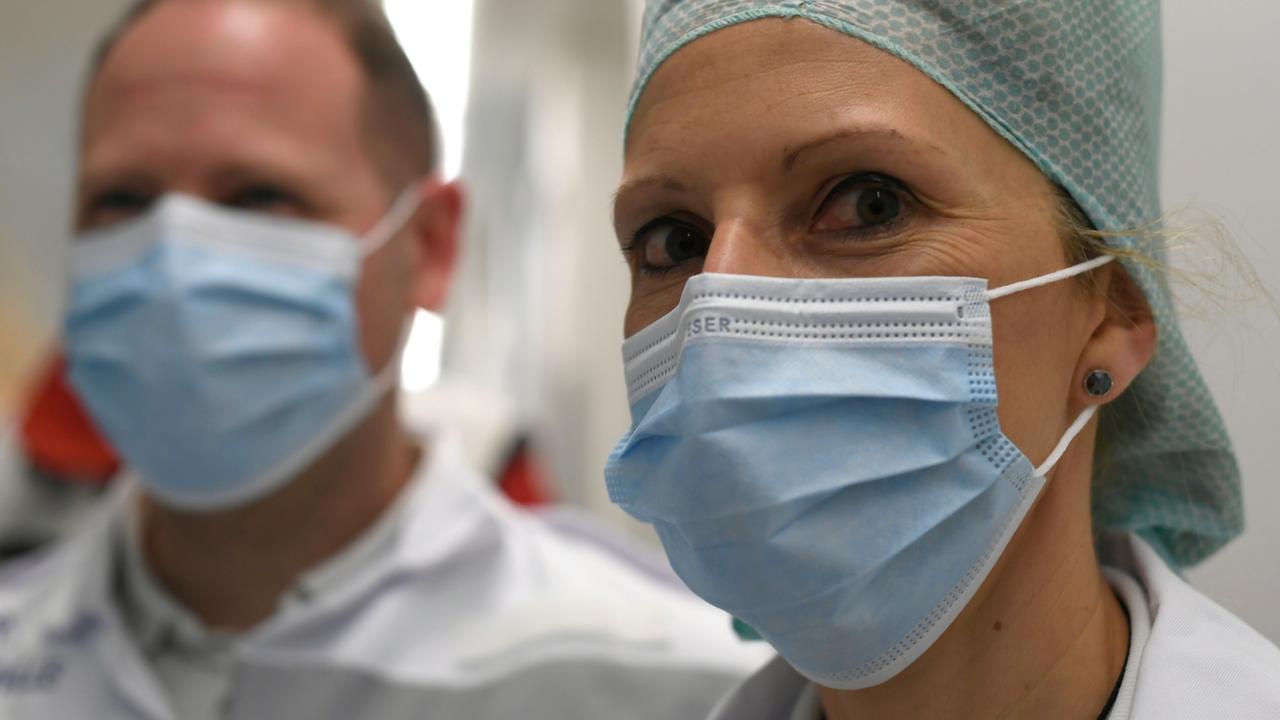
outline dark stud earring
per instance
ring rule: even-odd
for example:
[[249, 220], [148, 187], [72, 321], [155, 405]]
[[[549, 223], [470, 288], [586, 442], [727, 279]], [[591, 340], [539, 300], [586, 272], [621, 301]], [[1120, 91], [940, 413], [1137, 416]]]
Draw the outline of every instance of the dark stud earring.
[[1109, 372], [1102, 370], [1094, 370], [1087, 375], [1084, 383], [1086, 391], [1091, 397], [1099, 398], [1104, 397], [1109, 394], [1113, 387], [1113, 379]]

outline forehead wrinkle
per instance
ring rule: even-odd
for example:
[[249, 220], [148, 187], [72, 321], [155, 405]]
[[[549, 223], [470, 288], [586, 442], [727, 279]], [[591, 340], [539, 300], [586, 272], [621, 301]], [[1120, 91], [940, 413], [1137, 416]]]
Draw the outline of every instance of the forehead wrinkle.
[[271, 91], [271, 85], [264, 81], [246, 76], [238, 77], [228, 73], [216, 74], [205, 72], [173, 72], [150, 77], [132, 79], [128, 80], [120, 79], [105, 84], [103, 91], [119, 98], [134, 100], [157, 93], [165, 92], [175, 86], [179, 91], [192, 90], [210, 90], [221, 93], [263, 94]]
[[791, 172], [803, 156], [832, 144], [844, 141], [860, 140], [869, 138], [908, 146], [929, 151], [934, 154], [950, 156], [952, 153], [932, 142], [921, 138], [913, 137], [904, 134], [896, 128], [872, 126], [874, 127], [847, 128], [839, 129], [827, 135], [805, 142], [794, 148], [784, 148], [781, 164], [784, 173]]
[[149, 108], [165, 108], [180, 104], [194, 112], [195, 108], [213, 106], [213, 113], [223, 104], [239, 98], [257, 108], [268, 106], [284, 97], [280, 85], [262, 77], [255, 77], [235, 72], [204, 70], [183, 71], [169, 70], [138, 77], [134, 74], [126, 74], [122, 77], [105, 76], [91, 96], [84, 115], [83, 132], [90, 133], [103, 123], [118, 122], [122, 119], [134, 123], [133, 114]]
[[281, 93], [279, 84], [259, 80], [243, 79], [233, 74], [203, 73], [180, 73], [138, 79], [124, 78], [100, 88], [86, 109], [82, 130], [85, 144], [81, 151], [91, 157], [135, 159], [141, 149], [173, 146], [208, 149], [207, 144], [192, 144], [192, 138], [199, 137], [206, 141], [209, 131], [237, 141], [216, 146], [219, 153], [226, 154], [274, 143], [297, 139], [300, 131], [295, 122], [290, 126], [289, 119], [297, 115], [298, 98], [290, 98]]

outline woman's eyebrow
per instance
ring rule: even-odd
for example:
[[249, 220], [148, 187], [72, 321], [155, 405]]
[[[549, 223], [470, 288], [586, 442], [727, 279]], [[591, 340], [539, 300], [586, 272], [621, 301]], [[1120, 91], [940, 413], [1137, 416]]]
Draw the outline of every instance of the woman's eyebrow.
[[672, 175], [658, 174], [630, 179], [622, 183], [613, 196], [613, 205], [615, 216], [621, 201], [633, 194], [653, 188], [657, 188], [668, 192], [681, 193], [687, 192], [687, 186]]
[[848, 141], [858, 141], [869, 140], [879, 142], [893, 142], [927, 150], [941, 154], [950, 154], [941, 147], [931, 142], [908, 136], [894, 128], [877, 126], [870, 127], [844, 128], [803, 143], [796, 147], [784, 150], [781, 166], [784, 173], [790, 173], [798, 163], [802, 156], [833, 143]]

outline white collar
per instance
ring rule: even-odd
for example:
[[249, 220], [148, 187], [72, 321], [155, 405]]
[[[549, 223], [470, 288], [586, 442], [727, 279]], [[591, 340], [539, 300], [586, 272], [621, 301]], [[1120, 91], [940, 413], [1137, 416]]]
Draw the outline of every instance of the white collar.
[[[206, 627], [200, 619], [165, 589], [148, 567], [140, 542], [140, 525], [136, 488], [122, 500], [112, 538], [114, 550], [111, 562], [117, 567], [112, 590], [121, 609], [121, 615], [145, 654], [151, 654], [171, 645], [217, 653], [229, 650], [238, 635]], [[408, 514], [406, 510], [428, 477], [440, 474], [431, 472], [435, 453], [427, 453], [410, 483], [391, 506], [371, 527], [338, 553], [303, 573], [291, 588], [280, 598], [276, 613], [261, 626], [277, 625], [282, 618], [298, 613], [315, 604], [320, 604], [365, 579], [376, 581], [377, 573], [387, 570], [387, 560], [393, 556]]]
[[1129, 720], [1131, 713], [1139, 670], [1152, 629], [1152, 621], [1148, 597], [1135, 578], [1126, 570], [1103, 566], [1103, 573], [1127, 612], [1130, 626], [1130, 638], [1128, 654], [1120, 686], [1108, 716], [1108, 720]]

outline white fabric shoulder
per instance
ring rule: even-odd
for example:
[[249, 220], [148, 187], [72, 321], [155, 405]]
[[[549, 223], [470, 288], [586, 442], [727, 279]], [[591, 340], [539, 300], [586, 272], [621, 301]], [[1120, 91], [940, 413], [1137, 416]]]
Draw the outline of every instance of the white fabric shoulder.
[[427, 705], [442, 717], [522, 717], [534, 720], [608, 716], [617, 719], [701, 717], [726, 690], [757, 667], [769, 650], [736, 639], [727, 616], [684, 591], [660, 583], [595, 545], [565, 535], [511, 505], [447, 448], [437, 445], [430, 467], [414, 486], [388, 571], [370, 588], [353, 587], [349, 593], [364, 593], [363, 600], [337, 598], [331, 615], [339, 617], [360, 605], [359, 621], [325, 621], [326, 609], [312, 606], [308, 623], [288, 622], [251, 637], [244, 651], [259, 679], [277, 695], [281, 689], [327, 683], [337, 695], [368, 693], [370, 682], [379, 688], [382, 717], [397, 717]]
[[779, 655], [775, 655], [774, 659], [733, 689], [720, 701], [709, 715], [708, 720], [781, 720], [799, 717], [808, 720], [804, 716], [809, 713], [816, 720], [817, 715], [813, 708], [816, 693], [811, 691], [812, 683], [798, 673]]
[[[520, 717], [535, 720], [701, 718], [725, 691], [762, 662], [769, 649], [736, 640], [725, 615], [681, 589], [658, 581], [620, 556], [555, 529], [506, 503], [443, 442], [406, 492], [386, 549], [310, 600], [290, 603], [263, 625], [237, 638], [235, 684], [228, 700], [254, 717], [414, 718], [427, 706], [438, 717]], [[9, 720], [99, 716], [175, 720], [175, 715], [120, 612], [111, 588], [116, 559], [111, 551], [129, 489], [124, 487], [77, 536], [41, 558], [0, 570], [0, 717]]]
[[31, 554], [11, 561], [0, 568], [0, 616], [10, 617], [62, 619], [61, 614], [71, 610], [71, 606], [81, 606], [101, 601], [105, 588], [106, 566], [110, 557], [114, 506], [119, 503], [122, 488], [117, 488], [101, 505], [86, 516], [83, 526], [63, 541], [47, 545]]
[[[335, 623], [313, 634], [267, 629], [250, 643], [256, 659], [289, 663], [291, 656], [324, 654], [330, 661], [401, 682], [473, 685], [554, 663], [602, 663], [667, 672], [680, 669], [731, 678], [744, 676], [761, 664], [770, 652], [733, 636], [728, 616], [680, 588], [669, 587], [593, 544], [559, 532], [498, 496], [486, 480], [464, 463], [455, 443], [440, 443], [432, 450], [435, 456], [413, 488], [386, 582], [394, 581], [394, 586], [371, 591], [364, 612], [369, 618], [354, 628]], [[421, 633], [405, 633], [403, 622], [413, 616], [432, 629], [427, 643]], [[339, 606], [349, 606], [350, 599], [338, 598]]]
[[1099, 553], [1105, 565], [1131, 576], [1145, 591], [1152, 627], [1135, 677], [1130, 715], [1133, 720], [1230, 718], [1234, 720], [1271, 720], [1280, 717], [1280, 649], [1176, 575], [1149, 545], [1134, 535], [1112, 535], [1100, 542]]

